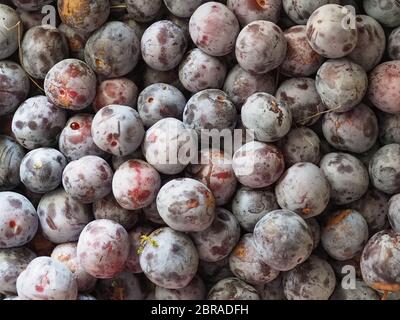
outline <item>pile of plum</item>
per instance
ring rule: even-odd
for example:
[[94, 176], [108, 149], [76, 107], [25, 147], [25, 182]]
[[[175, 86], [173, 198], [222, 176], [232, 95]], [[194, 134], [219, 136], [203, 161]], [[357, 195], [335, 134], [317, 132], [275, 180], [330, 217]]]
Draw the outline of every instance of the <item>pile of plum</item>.
[[[9, 300], [305, 300], [400, 299], [400, 2], [396, 0], [229, 0], [225, 1], [181, 0], [1, 0], [0, 5], [0, 297]], [[230, 153], [223, 147], [198, 148], [195, 156], [189, 152], [200, 145], [199, 137], [212, 130], [253, 135]], [[188, 161], [174, 161], [174, 154], [187, 155]]]

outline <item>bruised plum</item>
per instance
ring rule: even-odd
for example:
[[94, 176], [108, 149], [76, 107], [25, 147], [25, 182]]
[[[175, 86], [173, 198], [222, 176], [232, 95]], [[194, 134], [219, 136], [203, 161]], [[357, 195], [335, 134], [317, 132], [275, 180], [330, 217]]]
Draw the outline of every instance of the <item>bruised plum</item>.
[[209, 262], [213, 262], [221, 260], [229, 255], [239, 240], [240, 236], [240, 225], [233, 214], [224, 208], [217, 208], [213, 222], [209, 228], [199, 232], [192, 232], [190, 235], [196, 247], [201, 260]]
[[99, 157], [95, 156], [86, 156], [71, 162], [65, 167], [62, 178], [62, 183], [67, 193], [73, 198], [83, 203], [92, 203], [104, 197], [110, 193], [112, 188], [112, 180], [113, 174], [112, 170], [106, 161]]
[[260, 255], [263, 262], [275, 269], [281, 271], [287, 271], [292, 269], [306, 260], [310, 255], [313, 249], [314, 242], [312, 236], [311, 231], [307, 224], [300, 216], [293, 212], [286, 210], [276, 210], [265, 215], [256, 225], [253, 233], [255, 248]]
[[199, 260], [197, 250], [188, 236], [171, 228], [165, 227], [156, 230], [149, 235], [142, 248], [140, 256], [140, 264], [143, 271], [147, 277], [155, 284], [167, 289], [180, 289], [186, 287], [192, 280], [196, 274]]
[[79, 292], [84, 292], [92, 290], [96, 284], [97, 280], [86, 272], [79, 263], [77, 255], [77, 243], [65, 243], [61, 244], [54, 248], [53, 252], [51, 254], [51, 258], [62, 263], [64, 265], [72, 272], [77, 284]]
[[263, 262], [255, 248], [252, 234], [244, 234], [241, 239], [230, 255], [229, 260], [230, 268], [236, 277], [252, 285], [261, 285], [269, 282], [275, 279], [279, 275], [279, 271], [273, 269]]
[[18, 64], [9, 60], [0, 61], [0, 115], [2, 116], [10, 113], [14, 111], [18, 106], [21, 103], [27, 98], [29, 92], [30, 86], [30, 82], [28, 77], [26, 73], [22, 67]]
[[323, 247], [330, 256], [335, 259], [340, 261], [347, 260], [352, 258], [361, 251], [368, 240], [368, 227], [367, 223], [361, 214], [354, 210], [343, 210], [332, 213], [328, 218], [323, 227], [321, 237], [321, 242]]
[[25, 34], [21, 44], [21, 50], [20, 54], [21, 58], [21, 62], [24, 69], [31, 77], [39, 79], [44, 79], [47, 73], [55, 64], [68, 57], [68, 45], [66, 40], [62, 33], [56, 28], [50, 25], [41, 25], [29, 29]]
[[24, 196], [14, 192], [0, 192], [0, 212], [3, 212], [0, 216], [0, 249], [17, 247], [22, 246], [32, 240], [38, 229], [38, 216], [35, 209], [29, 200]]
[[281, 208], [293, 211], [299, 214], [305, 219], [320, 215], [326, 208], [330, 199], [330, 186], [328, 181], [318, 166], [311, 163], [303, 162], [295, 164], [286, 171], [276, 185], [275, 190], [277, 201]]
[[76, 300], [78, 291], [77, 284], [72, 272], [65, 266], [61, 263], [49, 257], [38, 257], [31, 261], [25, 270], [18, 277], [16, 286], [19, 298], [25, 300]]
[[400, 291], [400, 235], [391, 230], [386, 230], [377, 233], [371, 238], [364, 248], [361, 258], [361, 270], [364, 281], [371, 287], [376, 290], [381, 290], [385, 292], [396, 292]]
[[231, 158], [222, 151], [215, 149], [205, 149], [201, 151], [199, 156], [200, 160], [199, 164], [190, 164], [186, 170], [186, 175], [191, 178], [198, 180], [207, 186], [213, 194], [217, 205], [224, 205], [229, 202], [236, 190], [237, 182], [232, 166]]
[[119, 105], [110, 105], [103, 108], [97, 113], [93, 119], [91, 131], [94, 143], [102, 150], [117, 156], [121, 156], [129, 154], [135, 151], [140, 145], [145, 133], [143, 124], [137, 111], [130, 107]]
[[259, 20], [263, 20], [270, 21], [277, 24], [281, 10], [281, 0], [270, 0], [266, 1], [262, 0], [228, 0], [227, 3], [228, 8], [234, 12], [238, 19], [241, 25], [244, 26], [254, 21]]
[[62, 131], [59, 138], [59, 149], [69, 161], [73, 161], [89, 155], [103, 157], [105, 157], [106, 153], [95, 145], [91, 132], [92, 123], [94, 116], [90, 114], [76, 114], [70, 118]]
[[328, 262], [314, 255], [312, 255], [307, 261], [284, 275], [283, 280], [284, 291], [288, 300], [328, 300], [335, 288], [336, 283], [336, 279], [334, 271]]
[[51, 147], [57, 140], [57, 135], [60, 133], [66, 122], [66, 112], [58, 108], [44, 96], [36, 96], [28, 99], [23, 103], [20, 106], [14, 114], [12, 121], [12, 131], [20, 144], [27, 149], [32, 150], [41, 147]]
[[251, 188], [263, 188], [271, 185], [277, 181], [284, 171], [285, 165], [283, 155], [279, 149], [272, 145], [256, 141], [250, 142], [244, 145], [234, 153], [232, 167], [239, 182], [244, 185]]
[[196, 232], [203, 231], [210, 227], [215, 217], [215, 199], [210, 190], [203, 184], [196, 180], [188, 178], [179, 178], [171, 181], [163, 186], [157, 196], [157, 208], [160, 215], [167, 225], [175, 230], [185, 232]]
[[359, 199], [368, 191], [369, 181], [368, 171], [360, 160], [350, 154], [344, 153], [329, 153], [323, 157], [320, 163], [320, 168], [327, 179], [331, 187], [331, 200], [337, 204], [342, 205], [350, 203]]
[[43, 235], [53, 243], [63, 243], [73, 241], [77, 241], [82, 230], [92, 219], [90, 208], [86, 205], [80, 203], [72, 198], [61, 188], [44, 195], [40, 201], [38, 207], [38, 214]]
[[143, 208], [149, 205], [154, 201], [161, 186], [161, 179], [159, 173], [149, 164], [141, 160], [129, 160], [121, 165], [116, 171], [114, 177], [113, 176], [112, 188], [115, 198], [121, 207], [128, 210], [135, 210]]
[[133, 70], [137, 63], [139, 58], [139, 41], [134, 30], [124, 23], [119, 21], [113, 21], [107, 23], [102, 27], [93, 33], [87, 41], [85, 47], [85, 61], [97, 74], [107, 78], [112, 78], [124, 76]]
[[45, 92], [50, 101], [62, 108], [74, 110], [81, 110], [89, 106], [94, 100], [96, 92], [96, 77], [94, 73], [86, 63], [76, 59], [67, 59], [61, 61], [52, 67], [46, 76], [44, 83]]
[[232, 212], [235, 216], [243, 229], [249, 232], [253, 232], [255, 226], [258, 221], [269, 212], [279, 209], [274, 192], [268, 189], [252, 189], [248, 187], [241, 186], [237, 191], [232, 201]]
[[86, 225], [79, 237], [77, 248], [78, 262], [86, 272], [95, 277], [101, 279], [110, 279], [119, 273], [124, 270], [126, 261], [129, 254], [129, 236], [125, 229], [120, 225], [110, 220], [101, 219], [93, 221]]

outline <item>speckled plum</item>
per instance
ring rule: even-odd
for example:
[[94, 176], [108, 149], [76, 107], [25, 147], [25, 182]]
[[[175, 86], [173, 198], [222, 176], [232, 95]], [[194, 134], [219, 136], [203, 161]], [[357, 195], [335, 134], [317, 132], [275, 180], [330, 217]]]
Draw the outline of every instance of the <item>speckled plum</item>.
[[141, 39], [141, 50], [143, 59], [151, 68], [162, 71], [167, 71], [173, 69], [179, 65], [186, 51], [187, 43], [183, 30], [171, 21], [167, 20], [162, 20], [156, 22], [146, 29]]
[[113, 195], [109, 193], [109, 195], [93, 203], [93, 214], [96, 220], [102, 219], [106, 219], [114, 221], [118, 223], [123, 226], [126, 230], [130, 230], [138, 222], [140, 211], [128, 210], [121, 207], [115, 199]]
[[284, 31], [284, 36], [287, 42], [287, 49], [286, 58], [280, 66], [280, 72], [285, 75], [295, 77], [306, 77], [315, 74], [325, 59], [312, 49], [307, 40], [306, 31], [306, 26], [294, 26]]
[[147, 130], [142, 146], [142, 150], [147, 162], [157, 169], [156, 170], [163, 174], [172, 175], [182, 172], [191, 161], [193, 159], [197, 157], [197, 153], [194, 154], [190, 153], [188, 157], [185, 155], [188, 150], [197, 150], [197, 135], [194, 134], [192, 130], [187, 130], [184, 123], [174, 118], [166, 118], [157, 122], [157, 123]]
[[394, 60], [400, 60], [400, 27], [398, 27], [391, 32], [389, 37], [388, 40], [388, 48], [387, 46], [388, 53], [391, 59]]
[[52, 148], [39, 148], [28, 152], [23, 159], [20, 166], [20, 174], [21, 182], [31, 191], [37, 193], [45, 193], [55, 189], [60, 185], [62, 177], [62, 173], [67, 163], [67, 161], [63, 154], [57, 150]]
[[354, 202], [349, 205], [352, 209], [358, 212], [363, 216], [366, 221], [368, 225], [369, 229], [371, 235], [386, 228], [388, 225], [387, 217], [390, 204], [388, 204], [389, 197], [382, 192], [376, 189], [372, 188], [360, 199]]
[[236, 190], [237, 182], [232, 166], [232, 161], [230, 157], [220, 150], [214, 149], [205, 149], [200, 151], [199, 158], [200, 159], [199, 164], [193, 164], [189, 165], [186, 171], [186, 175], [191, 178], [198, 180], [207, 186], [214, 195], [217, 205], [224, 205], [229, 202]]
[[127, 155], [135, 151], [140, 145], [144, 136], [145, 132], [143, 124], [137, 111], [130, 107], [121, 105], [110, 105], [103, 108], [94, 117], [91, 130], [94, 143], [102, 150], [117, 156]]
[[57, 28], [50, 25], [42, 25], [31, 28], [24, 35], [21, 45], [21, 51], [20, 53], [22, 65], [25, 71], [34, 78], [41, 79], [45, 78], [47, 73], [55, 64], [68, 57], [69, 53], [67, 41], [61, 32]]
[[80, 235], [77, 247], [78, 260], [80, 264], [86, 272], [99, 279], [110, 279], [119, 273], [124, 270], [126, 261], [129, 254], [129, 236], [125, 229], [114, 221], [102, 219], [93, 221], [87, 224]]
[[277, 201], [281, 208], [293, 211], [300, 215], [305, 219], [320, 215], [326, 208], [330, 199], [330, 186], [328, 181], [320, 169], [315, 164], [304, 162], [300, 162], [295, 164], [286, 171], [276, 185], [275, 190]]
[[144, 157], [140, 148], [134, 152], [128, 155], [124, 156], [112, 156], [111, 162], [112, 160], [112, 166], [115, 172], [123, 163], [124, 163], [129, 160], [137, 159], [140, 160], [144, 160]]
[[183, 18], [189, 18], [194, 13], [197, 8], [205, 2], [205, 0], [164, 0], [164, 3], [168, 10], [175, 16]]
[[154, 228], [147, 225], [137, 225], [129, 232], [129, 236], [130, 248], [128, 258], [126, 262], [126, 270], [127, 270], [133, 273], [142, 273], [143, 271], [140, 265], [140, 249], [142, 238], [143, 236], [147, 236], [151, 234], [154, 230]]
[[143, 250], [140, 256], [140, 264], [145, 275], [155, 284], [164, 288], [171, 289], [180, 289], [186, 287], [192, 280], [196, 274], [198, 267], [199, 258], [195, 247], [188, 236], [171, 228], [165, 227], [156, 230], [149, 235], [150, 241], [144, 242]]
[[331, 187], [331, 200], [336, 204], [342, 205], [350, 203], [359, 199], [368, 191], [369, 181], [368, 171], [359, 159], [347, 153], [329, 153], [323, 157], [320, 163], [320, 167], [323, 173], [326, 177]]
[[275, 92], [275, 86], [276, 78], [273, 73], [268, 73], [259, 75], [250, 73], [245, 70], [238, 65], [235, 65], [231, 70], [227, 76], [224, 84], [223, 91], [227, 94], [229, 98], [236, 106], [239, 111], [247, 98], [257, 92], [262, 92], [272, 94]]
[[149, 22], [153, 20], [159, 16], [162, 10], [162, 6], [163, 2], [162, 0], [126, 0], [127, 9], [128, 13], [132, 18], [138, 22]]
[[277, 270], [282, 271], [287, 271], [292, 269], [306, 260], [310, 255], [313, 249], [314, 242], [312, 236], [311, 231], [307, 224], [300, 216], [293, 212], [286, 210], [276, 210], [265, 215], [255, 226], [253, 236], [256, 249], [264, 263]]
[[363, 5], [364, 9], [368, 15], [374, 18], [387, 27], [396, 27], [400, 25], [400, 3], [396, 0], [364, 0]]
[[137, 106], [140, 117], [145, 127], [150, 127], [162, 119], [169, 117], [176, 118], [180, 120], [182, 119], [182, 115], [186, 104], [186, 98], [179, 89], [171, 85], [163, 83], [157, 83], [146, 87], [139, 95]]
[[299, 162], [307, 162], [315, 164], [319, 163], [321, 156], [321, 144], [320, 140], [318, 136], [315, 132], [310, 129], [306, 127], [300, 127], [294, 128], [289, 132], [289, 134], [279, 141], [279, 145], [281, 149], [284, 156], [285, 161], [288, 167], [293, 165]]
[[93, 140], [91, 132], [92, 122], [95, 115], [89, 114], [85, 114], [78, 114], [71, 117], [62, 131], [59, 138], [59, 149], [69, 161], [77, 160], [85, 156], [93, 155], [94, 156], [105, 157], [106, 153], [96, 146]]
[[91, 32], [99, 28], [102, 24], [106, 22], [110, 13], [110, 0], [82, 0], [78, 1], [74, 0], [58, 0], [58, 12], [63, 23], [64, 23], [75, 29], [81, 30], [87, 32]]
[[290, 110], [293, 118], [292, 122], [301, 125], [309, 126], [317, 122], [321, 116], [320, 114], [325, 110], [325, 107], [321, 100], [316, 88], [316, 83], [314, 79], [301, 77], [303, 78], [292, 78], [282, 82], [276, 92], [276, 98], [284, 103]]
[[135, 210], [143, 208], [150, 205], [154, 201], [161, 186], [161, 179], [159, 174], [151, 165], [144, 161], [140, 160], [129, 160], [123, 164], [117, 169], [113, 178], [112, 186], [112, 190], [116, 200], [122, 208], [129, 210]]
[[0, 26], [0, 31], [2, 35], [0, 42], [0, 58], [1, 60], [9, 57], [16, 51], [19, 46], [18, 40], [19, 38], [19, 34], [22, 34], [22, 29], [16, 25], [21, 22], [20, 18], [18, 14], [14, 9], [9, 6], [4, 4], [0, 4], [0, 20], [2, 20], [2, 24]]
[[210, 300], [261, 300], [257, 291], [254, 287], [239, 279], [234, 277], [230, 278], [226, 278], [216, 283], [211, 289], [208, 294], [207, 299]]
[[171, 181], [163, 186], [157, 196], [157, 208], [160, 215], [167, 225], [175, 230], [185, 232], [194, 232], [203, 231], [210, 227], [213, 222], [215, 215], [215, 199], [210, 190], [203, 184], [196, 180], [188, 178], [179, 178]]
[[246, 144], [236, 151], [233, 158], [232, 167], [239, 182], [245, 186], [252, 188], [262, 188], [270, 186], [277, 181], [284, 171], [285, 167], [284, 159], [283, 155], [279, 149], [272, 145], [255, 141]]
[[248, 234], [243, 235], [239, 242], [230, 255], [229, 260], [230, 268], [235, 276], [244, 281], [252, 285], [260, 285], [272, 281], [279, 275], [279, 271], [275, 270], [267, 265], [263, 262], [255, 248], [252, 234], [248, 233]]
[[355, 153], [362, 153], [367, 151], [374, 145], [377, 140], [379, 132], [378, 121], [376, 116], [372, 109], [361, 103], [352, 110], [342, 113], [331, 112], [324, 115], [322, 124], [323, 134], [327, 141], [334, 147], [339, 150], [347, 151]]
[[236, 15], [241, 25], [244, 26], [254, 21], [260, 20], [264, 20], [274, 22], [272, 23], [277, 23], [280, 15], [281, 9], [282, 0], [264, 1], [266, 0], [228, 0], [227, 3], [228, 8]]
[[30, 82], [28, 77], [26, 73], [22, 67], [18, 64], [9, 60], [0, 61], [0, 116], [8, 114], [14, 111], [20, 103], [21, 103], [27, 98], [30, 88]]
[[196, 130], [197, 134], [200, 136], [204, 130], [211, 130], [215, 129], [220, 132], [225, 129], [232, 130], [235, 128], [237, 119], [237, 113], [235, 105], [231, 102], [226, 94], [222, 91], [218, 89], [208, 89], [199, 92], [192, 96], [187, 103], [183, 112], [183, 122], [187, 128]]
[[325, 57], [333, 59], [343, 57], [347, 55], [356, 47], [358, 38], [357, 29], [353, 29], [349, 26], [345, 25], [349, 18], [349, 12], [339, 5], [335, 4], [327, 4], [320, 7], [312, 13], [307, 22], [306, 31], [307, 38], [314, 51]]
[[322, 229], [321, 240], [322, 245], [326, 252], [333, 258], [341, 261], [351, 259], [362, 250], [368, 240], [368, 224], [361, 214], [354, 210], [346, 210], [338, 211], [331, 214], [326, 221]]
[[45, 92], [50, 101], [62, 108], [73, 110], [81, 110], [89, 106], [95, 98], [96, 90], [96, 78], [95, 74], [87, 64], [77, 59], [65, 59], [53, 66], [47, 74], [45, 79], [44, 86]]
[[192, 232], [190, 235], [197, 249], [200, 259], [209, 262], [213, 262], [221, 260], [229, 255], [239, 240], [240, 236], [240, 226], [234, 215], [226, 209], [220, 208], [215, 209], [215, 218], [211, 226], [203, 231], [197, 232]]
[[325, 62], [318, 71], [316, 77], [316, 87], [318, 92], [321, 97], [322, 101], [327, 108], [335, 112], [345, 112], [350, 110], [360, 103], [367, 91], [368, 85], [368, 81], [367, 74], [361, 66], [346, 59], [336, 59]]
[[221, 60], [216, 57], [213, 57], [205, 53], [199, 49], [195, 48], [186, 55], [180, 65], [179, 70], [179, 79], [185, 89], [193, 93], [195, 93], [208, 88], [215, 88], [217, 89], [222, 88], [227, 72], [226, 66]]
[[24, 196], [14, 192], [3, 191], [5, 192], [0, 192], [0, 210], [2, 213], [0, 217], [0, 249], [18, 247], [23, 245], [32, 240], [38, 229], [38, 216], [36, 210], [28, 199]]
[[336, 279], [334, 271], [328, 262], [312, 254], [308, 260], [294, 269], [284, 274], [283, 279], [284, 292], [287, 299], [290, 300], [328, 300], [335, 288], [336, 283]]
[[109, 105], [123, 105], [132, 107], [136, 107], [137, 103], [138, 93], [138, 88], [134, 82], [129, 79], [125, 78], [118, 78], [114, 79], [110, 79], [102, 81], [97, 88], [97, 91], [95, 99], [93, 103], [93, 107], [96, 112], [105, 107]]
[[37, 208], [42, 232], [45, 237], [54, 243], [62, 243], [74, 241], [77, 241], [81, 232], [85, 226], [87, 224], [93, 219], [91, 213], [90, 207], [80, 203], [72, 198], [61, 188], [48, 193], [43, 196], [40, 201]]
[[31, 261], [37, 257], [35, 253], [29, 249], [24, 247], [19, 248], [5, 249], [0, 249], [0, 292], [4, 293], [8, 295], [15, 294], [17, 293], [16, 286], [16, 281], [21, 272], [23, 272]]
[[63, 264], [72, 272], [77, 284], [79, 292], [83, 292], [92, 291], [95, 285], [96, 285], [97, 279], [86, 272], [79, 263], [77, 255], [77, 243], [65, 243], [61, 244], [54, 248], [53, 252], [51, 254], [51, 258]]
[[179, 289], [167, 289], [156, 285], [155, 292], [155, 299], [158, 300], [204, 300], [206, 296], [206, 289], [205, 285], [203, 281], [199, 276], [195, 276], [192, 280], [186, 287]]
[[206, 53], [213, 56], [223, 56], [228, 54], [233, 50], [236, 38], [240, 30], [239, 23], [234, 13], [223, 4], [211, 1], [209, 1], [197, 8], [190, 18], [189, 27], [190, 36], [197, 47]]
[[62, 178], [63, 185], [66, 191], [72, 198], [84, 203], [92, 203], [106, 196], [111, 192], [112, 184], [113, 172], [107, 162], [101, 158], [96, 156], [86, 156], [71, 162], [65, 167]]
[[253, 130], [256, 139], [263, 142], [274, 142], [284, 137], [290, 130], [292, 122], [292, 115], [288, 106], [268, 93], [255, 93], [248, 98], [242, 108], [241, 117], [242, 122], [246, 129]]
[[282, 0], [283, 8], [285, 12], [291, 20], [298, 24], [305, 25], [313, 12], [318, 9], [318, 8], [327, 4], [339, 4], [341, 0], [316, 0], [312, 1], [306, 0]]
[[369, 164], [369, 173], [372, 184], [379, 190], [384, 192], [388, 194], [394, 194], [400, 192], [400, 164], [399, 160], [400, 152], [400, 144], [389, 144], [379, 149], [373, 156]]
[[342, 300], [340, 301], [349, 300], [353, 300], [351, 301], [360, 300], [380, 300], [378, 293], [372, 289], [362, 280], [356, 279], [355, 282], [356, 288], [344, 288], [338, 284], [335, 290], [330, 299], [331, 300]]
[[132, 273], [127, 271], [123, 271], [111, 279], [103, 279], [99, 281], [96, 287], [95, 293], [98, 300], [144, 300], [147, 293], [147, 288], [142, 284], [142, 280], [136, 275]]
[[240, 66], [247, 71], [258, 74], [266, 73], [278, 67], [285, 59], [287, 48], [287, 42], [281, 29], [273, 23], [268, 21], [259, 20], [251, 23], [242, 29], [237, 38], [235, 51], [237, 60]]
[[107, 23], [99, 29], [93, 33], [87, 41], [85, 47], [85, 61], [97, 74], [107, 78], [112, 78], [124, 76], [133, 70], [137, 63], [139, 58], [139, 50], [140, 44], [138, 39], [134, 30], [124, 23], [119, 21], [112, 21]]
[[237, 191], [232, 201], [232, 212], [235, 216], [243, 229], [249, 232], [253, 232], [255, 226], [258, 221], [269, 212], [279, 209], [274, 192], [268, 189], [252, 189], [247, 187], [241, 186]]
[[49, 257], [38, 257], [31, 261], [26, 269], [18, 277], [16, 285], [19, 298], [23, 300], [76, 300], [77, 296], [77, 283], [71, 271], [61, 263]]
[[386, 38], [385, 33], [381, 25], [376, 20], [369, 16], [365, 15], [357, 15], [356, 20], [356, 24], [358, 35], [358, 39], [357, 44], [353, 51], [348, 56], [348, 58], [363, 67], [367, 72], [374, 68], [381, 60], [385, 50], [386, 44]]
[[391, 226], [395, 232], [400, 233], [400, 195], [398, 194], [393, 196], [392, 196], [388, 204], [388, 218]]
[[367, 96], [374, 106], [383, 111], [388, 113], [395, 114], [400, 113], [400, 60], [391, 61], [385, 62], [377, 66], [369, 75], [369, 84]]
[[380, 290], [390, 292], [396, 292], [400, 291], [400, 274], [399, 270], [400, 264], [400, 235], [392, 230], [386, 230], [377, 233], [370, 239], [364, 248], [361, 258], [361, 270], [364, 281], [371, 287], [376, 290]]
[[20, 182], [19, 168], [22, 160], [25, 155], [25, 151], [22, 146], [21, 146], [8, 136], [0, 135], [0, 191], [11, 190], [18, 186]]
[[66, 122], [66, 112], [58, 108], [53, 104], [44, 96], [36, 96], [26, 100], [15, 112], [12, 121], [12, 131], [20, 144], [27, 149], [32, 150], [41, 147], [48, 147], [53, 145], [57, 140], [57, 135], [60, 133]]

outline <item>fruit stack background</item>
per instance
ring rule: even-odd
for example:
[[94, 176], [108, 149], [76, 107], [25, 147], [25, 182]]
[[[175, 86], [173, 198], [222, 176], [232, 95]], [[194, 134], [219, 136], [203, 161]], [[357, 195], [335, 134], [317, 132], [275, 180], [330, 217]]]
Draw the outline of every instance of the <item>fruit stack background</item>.
[[[396, 0], [231, 0], [214, 2], [201, 0], [2, 0], [0, 10], [0, 297], [7, 299], [55, 300], [226, 299], [236, 300], [321, 299], [400, 299], [400, 98], [400, 3]], [[180, 137], [193, 138], [207, 129], [231, 131], [236, 128], [254, 131], [255, 140], [240, 147], [230, 161], [227, 149], [204, 149], [199, 152], [200, 163], [175, 163], [166, 156], [169, 151], [185, 153], [187, 146]], [[350, 270], [354, 270], [353, 288], [342, 287], [342, 279]], [[352, 4], [356, 17], [344, 7]], [[41, 24], [54, 18], [56, 26]], [[41, 14], [44, 5], [55, 7]], [[195, 148], [195, 138], [188, 144]]]

